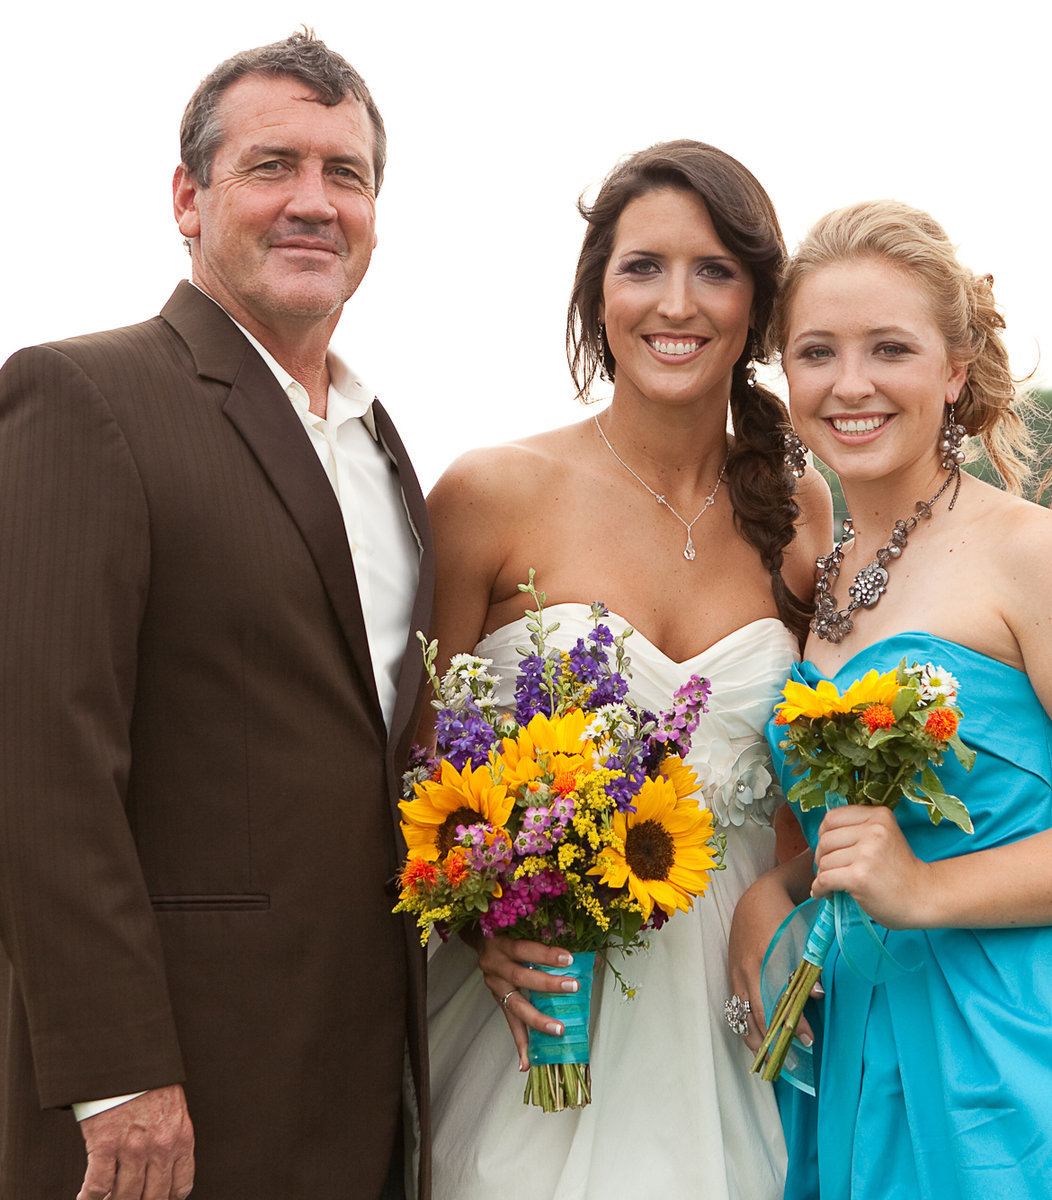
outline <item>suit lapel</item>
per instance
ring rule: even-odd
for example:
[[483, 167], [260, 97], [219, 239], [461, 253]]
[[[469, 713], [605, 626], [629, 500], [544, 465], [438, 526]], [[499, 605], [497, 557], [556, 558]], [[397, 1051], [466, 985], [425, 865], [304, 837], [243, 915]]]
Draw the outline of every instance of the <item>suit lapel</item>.
[[308, 548], [344, 632], [359, 674], [363, 693], [369, 697], [375, 721], [384, 728], [360, 600], [342, 515], [332, 487], [295, 411], [268, 367], [217, 305], [191, 285], [183, 283], [161, 314], [177, 330], [194, 354], [199, 373], [230, 385], [223, 411], [252, 452], [282, 500]]
[[246, 356], [224, 406], [225, 413], [247, 443], [283, 501], [307, 545], [358, 666], [362, 688], [369, 697], [377, 719], [383, 724], [368, 643], [368, 639], [343, 518], [330, 482], [293, 407], [262, 360], [253, 350]]
[[389, 750], [393, 786], [400, 787], [399, 769], [406, 759], [420, 706], [421, 683], [423, 672], [421, 648], [415, 631], [429, 634], [433, 599], [435, 566], [431, 533], [424, 500], [417, 477], [404, 446], [390, 418], [379, 401], [374, 400], [373, 411], [378, 438], [397, 469], [407, 511], [421, 548], [418, 585], [410, 622], [406, 648], [399, 675], [396, 702], [390, 729]]

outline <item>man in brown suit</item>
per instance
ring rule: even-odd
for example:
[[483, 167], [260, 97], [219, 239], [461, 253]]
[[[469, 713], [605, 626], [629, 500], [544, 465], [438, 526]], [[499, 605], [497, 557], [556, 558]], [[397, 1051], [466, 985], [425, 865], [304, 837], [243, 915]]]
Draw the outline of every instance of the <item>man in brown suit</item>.
[[[420, 489], [392, 424], [365, 386], [327, 351], [331, 332], [369, 265], [385, 150], [382, 121], [362, 81], [344, 60], [306, 33], [228, 60], [202, 83], [185, 114], [173, 206], [191, 251], [193, 284], [182, 283], [159, 316], [141, 325], [20, 351], [0, 375], [0, 1199], [124, 1200], [222, 1200], [330, 1200], [401, 1195], [402, 1144], [421, 1142], [419, 1196], [428, 1195], [426, 1070], [421, 960], [414, 932], [390, 912], [398, 852], [396, 789], [418, 704], [420, 661], [412, 631], [428, 623], [433, 565]], [[408, 1060], [417, 1086], [403, 1133], [402, 1073]]]

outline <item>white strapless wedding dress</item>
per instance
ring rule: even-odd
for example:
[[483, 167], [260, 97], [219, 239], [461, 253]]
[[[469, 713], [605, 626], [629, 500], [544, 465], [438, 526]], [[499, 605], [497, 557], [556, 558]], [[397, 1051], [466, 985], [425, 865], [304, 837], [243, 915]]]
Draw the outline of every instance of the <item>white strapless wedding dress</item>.
[[[631, 699], [654, 712], [667, 707], [674, 691], [696, 672], [711, 680], [710, 711], [701, 717], [689, 763], [700, 778], [704, 800], [727, 835], [726, 865], [690, 913], [678, 913], [650, 939], [650, 951], [613, 961], [638, 994], [625, 1001], [610, 971], [600, 967], [593, 994], [591, 1059], [593, 1103], [582, 1110], [547, 1115], [522, 1103], [524, 1077], [503, 1015], [475, 966], [475, 955], [457, 939], [435, 949], [428, 969], [436, 1200], [781, 1200], [785, 1169], [784, 1141], [772, 1087], [749, 1075], [750, 1053], [724, 1022], [723, 1003], [727, 995], [727, 941], [734, 907], [742, 892], [775, 861], [770, 814], [780, 797], [772, 781], [763, 730], [797, 653], [796, 640], [777, 619], [764, 619], [746, 625], [687, 662], [674, 663], [636, 631], [627, 640]], [[477, 649], [502, 677], [499, 702], [510, 709], [520, 649], [529, 645], [524, 618], [487, 636]], [[569, 648], [592, 628], [589, 605], [570, 603], [545, 608], [545, 617], [560, 622], [548, 645]], [[605, 621], [616, 635], [627, 624], [612, 613]]]

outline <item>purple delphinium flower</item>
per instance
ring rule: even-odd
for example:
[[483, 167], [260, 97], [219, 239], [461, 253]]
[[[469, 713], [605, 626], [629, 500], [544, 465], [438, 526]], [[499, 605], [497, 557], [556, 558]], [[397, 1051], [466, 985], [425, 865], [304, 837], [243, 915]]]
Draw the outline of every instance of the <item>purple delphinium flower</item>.
[[600, 679], [591, 698], [590, 706], [597, 708], [607, 704], [618, 703], [624, 700], [628, 691], [627, 681], [619, 674], [611, 671]]
[[638, 762], [630, 760], [626, 763], [620, 756], [612, 756], [604, 762], [605, 767], [618, 773], [604, 784], [604, 790], [614, 803], [619, 812], [636, 812], [634, 801], [646, 780], [646, 773]]
[[516, 709], [516, 719], [520, 725], [525, 725], [539, 712], [550, 717], [552, 713], [552, 704], [551, 697], [543, 681], [544, 659], [535, 653], [522, 658], [515, 689]]
[[482, 713], [473, 699], [468, 699], [460, 713], [448, 708], [440, 709], [436, 721], [436, 742], [439, 755], [449, 760], [452, 766], [459, 772], [471, 759], [478, 763], [485, 761], [496, 738], [493, 726]]
[[620, 773], [605, 784], [604, 789], [621, 812], [635, 812], [634, 800], [647, 778], [649, 765], [648, 758], [649, 745], [638, 740], [631, 740], [623, 743], [617, 753], [607, 758], [603, 766]]
[[[614, 639], [609, 627], [599, 624], [588, 634], [588, 640], [597, 646], [606, 647], [611, 647], [614, 643]], [[606, 662], [605, 654], [602, 661]]]
[[570, 667], [573, 674], [581, 683], [594, 683], [599, 679], [602, 667], [595, 654], [585, 643], [584, 639], [578, 638], [574, 646], [569, 653]]
[[607, 704], [620, 702], [626, 696], [628, 689], [626, 680], [618, 673], [611, 669], [606, 648], [614, 644], [614, 637], [606, 625], [598, 625], [584, 638], [579, 638], [569, 653], [570, 671], [579, 683], [591, 686], [592, 690], [588, 700], [588, 708], [593, 711]]
[[571, 672], [581, 683], [594, 685], [595, 690], [588, 705], [592, 708], [623, 698], [627, 686], [621, 676], [611, 670], [606, 647], [613, 646], [614, 640], [610, 629], [604, 625], [597, 625], [584, 639], [579, 638], [569, 654]]

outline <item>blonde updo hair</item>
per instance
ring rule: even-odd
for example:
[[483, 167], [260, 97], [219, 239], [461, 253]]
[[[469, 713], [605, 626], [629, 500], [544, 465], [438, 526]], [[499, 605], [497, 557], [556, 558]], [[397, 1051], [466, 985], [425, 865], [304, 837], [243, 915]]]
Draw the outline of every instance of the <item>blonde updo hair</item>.
[[1013, 493], [1019, 494], [1030, 475], [1031, 442], [1023, 413], [1027, 407], [1026, 396], [1018, 396], [1001, 333], [1006, 324], [995, 306], [991, 275], [975, 276], [958, 262], [955, 248], [940, 225], [929, 214], [892, 200], [853, 204], [826, 215], [814, 225], [785, 267], [770, 330], [779, 350], [786, 345], [790, 310], [797, 290], [808, 273], [831, 264], [877, 258], [898, 267], [921, 286], [929, 301], [931, 316], [942, 335], [950, 361], [969, 367], [967, 378], [956, 403], [956, 420], [970, 435], [979, 437], [990, 461]]

